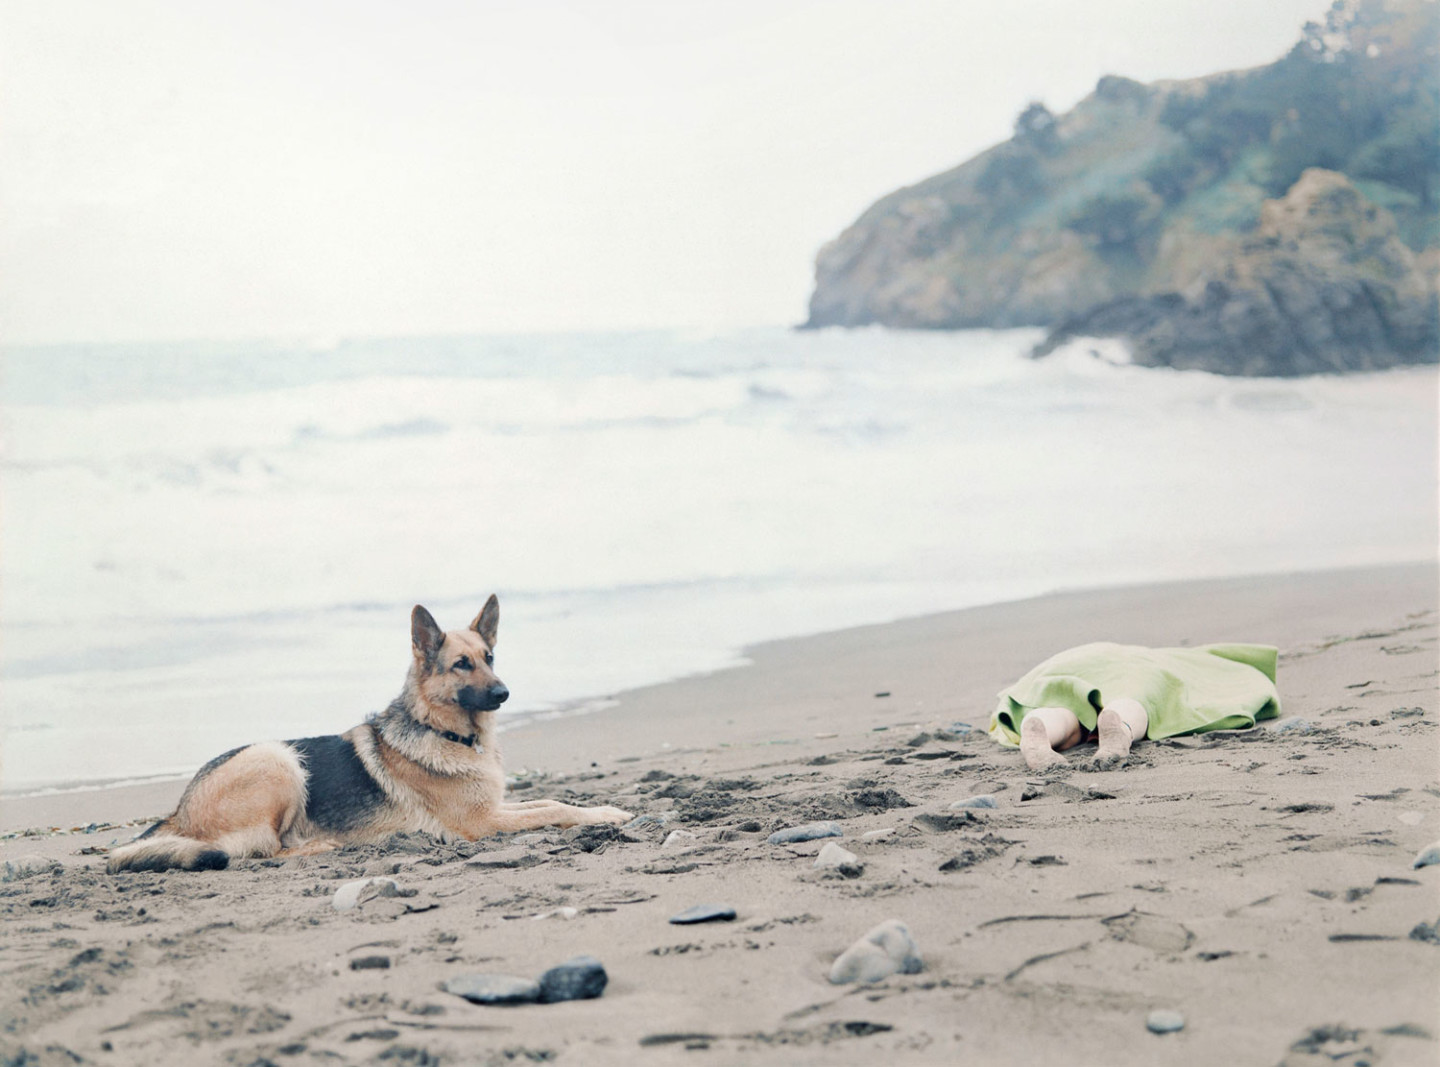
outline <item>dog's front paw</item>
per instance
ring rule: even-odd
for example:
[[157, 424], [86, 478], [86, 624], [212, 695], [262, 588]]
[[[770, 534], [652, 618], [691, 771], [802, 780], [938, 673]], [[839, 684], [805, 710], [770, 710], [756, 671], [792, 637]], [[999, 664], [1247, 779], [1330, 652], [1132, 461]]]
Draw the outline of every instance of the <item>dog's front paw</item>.
[[633, 820], [634, 814], [612, 806], [600, 806], [589, 809], [592, 823], [622, 825]]

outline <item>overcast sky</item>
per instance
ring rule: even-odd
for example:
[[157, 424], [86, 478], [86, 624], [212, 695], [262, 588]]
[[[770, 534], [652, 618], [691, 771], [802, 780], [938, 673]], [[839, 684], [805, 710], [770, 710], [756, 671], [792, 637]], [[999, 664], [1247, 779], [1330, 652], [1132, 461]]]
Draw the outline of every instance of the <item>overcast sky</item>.
[[1014, 116], [1034, 98], [1059, 111], [1074, 105], [1105, 72], [1139, 78], [1186, 77], [1268, 62], [1282, 55], [1329, 0], [1012, 0], [1008, 3], [913, 0], [479, 2], [0, 0], [0, 338], [11, 343], [561, 330], [672, 326], [712, 328], [803, 320], [816, 251], [882, 194], [948, 168], [1009, 135]]

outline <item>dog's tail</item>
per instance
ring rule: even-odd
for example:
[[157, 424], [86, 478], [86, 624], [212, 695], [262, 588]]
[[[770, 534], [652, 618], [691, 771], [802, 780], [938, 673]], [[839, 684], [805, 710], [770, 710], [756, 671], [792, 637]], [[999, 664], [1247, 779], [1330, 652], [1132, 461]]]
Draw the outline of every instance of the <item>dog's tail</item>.
[[229, 853], [211, 843], [184, 836], [167, 829], [167, 820], [153, 826], [133, 842], [111, 851], [107, 860], [107, 868], [110, 873], [125, 871], [162, 871], [172, 869], [195, 870], [219, 870], [227, 867], [231, 858]]

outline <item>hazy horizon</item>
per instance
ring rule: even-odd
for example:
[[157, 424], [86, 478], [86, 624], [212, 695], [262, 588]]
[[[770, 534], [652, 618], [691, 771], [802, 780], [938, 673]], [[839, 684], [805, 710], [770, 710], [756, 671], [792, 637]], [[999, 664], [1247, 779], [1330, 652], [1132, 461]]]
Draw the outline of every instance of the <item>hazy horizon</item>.
[[1110, 1], [1081, 7], [1047, 0], [984, 10], [934, 1], [730, 4], [723, 9], [658, 3], [497, 5], [432, 2], [405, 6], [322, 2], [203, 7], [177, 2], [0, 4], [0, 113], [7, 149], [0, 157], [0, 330], [9, 345], [737, 327], [802, 321], [816, 252], [883, 194], [949, 168], [1009, 136], [1014, 117], [1033, 99], [1063, 112], [1111, 73], [1146, 81], [1196, 76], [1274, 61], [1329, 7], [1327, 0], [1291, 0], [1271, 5]]

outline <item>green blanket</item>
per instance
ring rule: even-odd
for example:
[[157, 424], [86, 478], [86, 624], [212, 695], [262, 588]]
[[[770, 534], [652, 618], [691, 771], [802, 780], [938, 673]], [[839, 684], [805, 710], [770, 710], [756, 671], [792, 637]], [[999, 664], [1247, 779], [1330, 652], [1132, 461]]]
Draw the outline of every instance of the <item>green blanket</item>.
[[1265, 645], [1217, 644], [1188, 648], [1154, 648], [1097, 642], [1066, 650], [1045, 661], [1001, 693], [988, 731], [1002, 745], [1018, 747], [1020, 725], [1027, 711], [1041, 707], [1064, 707], [1073, 711], [1087, 730], [1094, 731], [1098, 712], [1108, 703], [1124, 696], [1138, 700], [1150, 716], [1147, 737], [1156, 738], [1221, 729], [1250, 728], [1256, 721], [1280, 715], [1280, 700], [1275, 684], [1278, 649]]

